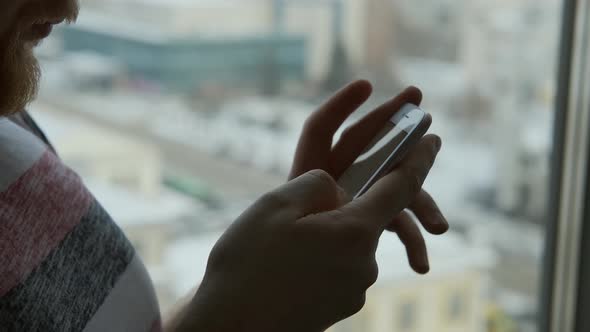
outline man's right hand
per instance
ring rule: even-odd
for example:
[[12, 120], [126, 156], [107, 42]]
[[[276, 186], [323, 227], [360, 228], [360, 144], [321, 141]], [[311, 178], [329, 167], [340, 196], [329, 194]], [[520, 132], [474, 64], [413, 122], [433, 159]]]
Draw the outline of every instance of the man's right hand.
[[[440, 138], [427, 134], [398, 168], [375, 184], [371, 190], [357, 200], [350, 201], [329, 174], [323, 171], [310, 171], [262, 197], [233, 224], [216, 244], [210, 256], [205, 276], [200, 288], [189, 307], [180, 330], [193, 331], [304, 331], [308, 332], [323, 331], [335, 323], [356, 313], [364, 306], [366, 290], [377, 280], [378, 270], [375, 255], [380, 235], [402, 211], [409, 206], [418, 194], [440, 148]], [[404, 242], [420, 241], [421, 236], [415, 222], [402, 220], [396, 230]]]

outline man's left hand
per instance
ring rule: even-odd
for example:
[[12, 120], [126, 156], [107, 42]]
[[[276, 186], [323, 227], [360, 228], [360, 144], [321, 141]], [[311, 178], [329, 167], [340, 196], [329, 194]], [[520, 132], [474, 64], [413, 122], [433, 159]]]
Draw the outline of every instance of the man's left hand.
[[[372, 92], [372, 86], [368, 81], [360, 80], [350, 84], [338, 92], [309, 117], [306, 121], [297, 148], [289, 180], [293, 179], [311, 170], [318, 169], [326, 171], [336, 180], [348, 169], [365, 149], [385, 124], [404, 104], [409, 103], [420, 105], [422, 98], [422, 94], [420, 90], [414, 87], [409, 87], [397, 96], [370, 112], [358, 121], [344, 130], [339, 141], [334, 144], [334, 136], [349, 116], [368, 100]], [[410, 211], [418, 220], [427, 231], [433, 234], [443, 234], [449, 229], [449, 225], [434, 200], [426, 191], [422, 190], [412, 202], [408, 209], [393, 219], [387, 230], [396, 232], [406, 248], [410, 264], [417, 273], [426, 273], [425, 266], [429, 267], [425, 241]]]

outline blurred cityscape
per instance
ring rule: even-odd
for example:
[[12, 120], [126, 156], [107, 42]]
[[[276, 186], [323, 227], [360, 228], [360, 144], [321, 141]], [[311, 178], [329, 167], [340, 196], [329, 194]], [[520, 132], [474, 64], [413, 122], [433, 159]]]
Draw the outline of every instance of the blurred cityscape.
[[425, 96], [423, 108], [434, 115], [433, 129], [444, 141], [444, 148], [426, 185], [452, 224], [450, 234], [441, 238], [427, 236], [432, 272], [427, 276], [416, 276], [407, 266], [405, 252], [395, 235], [385, 235], [378, 251], [381, 273], [378, 283], [369, 291], [366, 309], [331, 331], [403, 332], [434, 331], [534, 331], [542, 257], [552, 135], [553, 101], [561, 1], [555, 0], [318, 0], [86, 0], [77, 24], [61, 28], [37, 50], [44, 70], [40, 99], [30, 107], [33, 115], [46, 131], [62, 158], [82, 175], [91, 190], [122, 227], [146, 263], [155, 284], [164, 313], [199, 283], [204, 273], [208, 252], [225, 228], [260, 195], [285, 181], [303, 120], [337, 88], [356, 78], [370, 79], [375, 85], [375, 95], [350, 121], [356, 119], [410, 84], [421, 87]]

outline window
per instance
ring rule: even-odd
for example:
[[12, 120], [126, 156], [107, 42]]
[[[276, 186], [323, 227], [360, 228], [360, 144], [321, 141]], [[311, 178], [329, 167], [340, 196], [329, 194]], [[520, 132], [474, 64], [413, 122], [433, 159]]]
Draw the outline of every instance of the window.
[[[379, 247], [380, 278], [367, 298], [366, 331], [411, 331], [440, 318], [440, 302], [449, 321], [460, 324], [463, 331], [488, 332], [484, 326], [514, 326], [518, 331], [530, 332], [551, 324], [538, 322], [561, 311], [545, 312], [550, 305], [573, 300], [558, 298], [578, 285], [564, 274], [578, 271], [569, 245], [560, 249], [557, 243], [576, 243], [563, 234], [578, 234], [579, 228], [570, 227], [563, 212], [559, 233], [553, 224], [566, 208], [563, 198], [577, 197], [564, 186], [586, 182], [582, 176], [563, 177], [578, 172], [578, 164], [570, 162], [583, 131], [568, 129], [585, 119], [573, 112], [587, 106], [589, 100], [570, 96], [584, 80], [590, 81], [582, 50], [588, 39], [588, 2], [571, 0], [451, 1], [373, 0], [191, 1], [103, 0], [84, 3], [77, 24], [60, 28], [37, 50], [44, 69], [42, 91], [30, 110], [59, 152], [91, 186], [96, 197], [113, 197], [104, 206], [123, 228], [149, 229], [158, 224], [158, 233], [172, 234], [139, 245], [138, 252], [158, 252], [164, 257], [146, 268], [157, 276], [163, 310], [190, 291], [202, 278], [208, 252], [225, 228], [261, 194], [285, 182], [300, 129], [307, 116], [338, 87], [360, 76], [376, 84], [373, 99], [357, 113], [355, 119], [410, 84], [419, 86], [424, 92], [423, 108], [434, 115], [432, 130], [442, 136], [445, 146], [425, 186], [448, 217], [453, 229], [446, 237], [427, 236], [432, 271], [428, 277], [418, 277], [407, 267], [404, 249], [395, 236], [384, 238]], [[386, 311], [380, 294], [402, 292], [405, 288], [448, 296], [431, 302], [418, 295], [415, 301], [388, 302]], [[460, 291], [446, 293], [446, 281], [467, 277], [479, 290], [473, 298]], [[562, 158], [551, 158], [553, 152], [568, 147]], [[538, 306], [541, 297], [553, 302]], [[565, 62], [579, 52], [577, 62]], [[562, 22], [561, 10], [571, 14]], [[425, 330], [438, 332], [437, 325]]]
[[393, 324], [398, 326], [398, 331], [413, 331], [416, 329], [418, 317], [418, 309], [415, 301], [407, 300], [400, 304], [399, 308], [399, 312], [397, 316], [393, 316], [399, 320]]
[[449, 322], [454, 323], [459, 322], [465, 319], [467, 308], [465, 294], [460, 291], [454, 291], [451, 295], [448, 301], [447, 314]]

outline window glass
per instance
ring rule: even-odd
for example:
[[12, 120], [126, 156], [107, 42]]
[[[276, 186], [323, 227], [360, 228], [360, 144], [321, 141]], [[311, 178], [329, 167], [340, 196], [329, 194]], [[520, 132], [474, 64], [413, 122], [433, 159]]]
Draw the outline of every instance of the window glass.
[[[225, 228], [260, 195], [286, 181], [299, 133], [305, 118], [338, 88], [357, 77], [371, 80], [375, 87], [374, 97], [350, 119], [350, 123], [412, 83], [424, 91], [422, 108], [434, 116], [432, 131], [444, 138], [443, 150], [425, 186], [438, 202], [451, 224], [450, 234], [440, 238], [427, 235], [432, 273], [417, 277], [407, 265], [404, 249], [394, 234], [384, 234], [377, 256], [381, 276], [367, 296], [367, 331], [397, 331], [417, 324], [426, 331], [443, 331], [440, 312], [447, 310], [450, 318], [463, 316], [455, 331], [534, 331], [548, 188], [556, 60], [561, 0], [337, 0], [315, 1], [293, 0], [187, 1], [121, 0], [84, 0], [77, 24], [61, 28], [37, 50], [44, 70], [41, 93], [30, 109], [62, 156], [79, 173], [130, 238], [151, 238], [138, 247], [154, 279], [164, 312], [199, 283], [203, 275], [208, 253]], [[419, 301], [398, 307], [379, 295], [396, 293], [414, 289]], [[464, 287], [443, 301], [449, 285], [464, 279]], [[394, 312], [401, 314], [399, 322], [390, 322]]]

